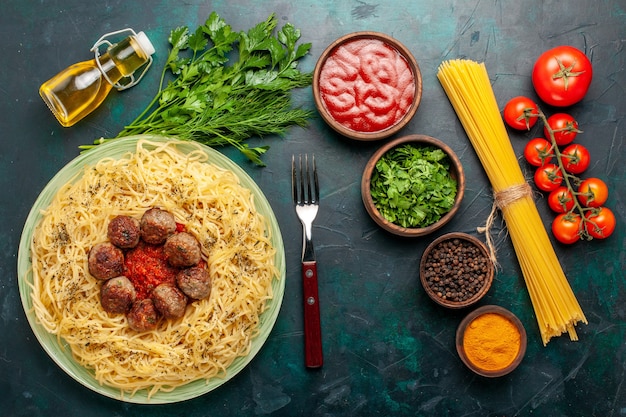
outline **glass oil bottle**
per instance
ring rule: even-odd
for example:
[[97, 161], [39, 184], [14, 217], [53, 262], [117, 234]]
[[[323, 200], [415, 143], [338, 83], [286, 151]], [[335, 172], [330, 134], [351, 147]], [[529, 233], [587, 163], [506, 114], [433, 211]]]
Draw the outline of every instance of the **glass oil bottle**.
[[[155, 51], [154, 47], [144, 32], [135, 33], [131, 28], [103, 35], [92, 48], [95, 55], [94, 59], [72, 65], [41, 85], [39, 92], [42, 98], [62, 126], [67, 127], [74, 125], [98, 107], [105, 99], [114, 86], [118, 90], [127, 89], [137, 84], [143, 76], [152, 62], [152, 55]], [[116, 35], [130, 30], [131, 35], [114, 44], [105, 39], [107, 36]], [[138, 78], [133, 77], [134, 71], [145, 65], [143, 72]], [[99, 50], [102, 45], [108, 45], [105, 53], [100, 55]]]

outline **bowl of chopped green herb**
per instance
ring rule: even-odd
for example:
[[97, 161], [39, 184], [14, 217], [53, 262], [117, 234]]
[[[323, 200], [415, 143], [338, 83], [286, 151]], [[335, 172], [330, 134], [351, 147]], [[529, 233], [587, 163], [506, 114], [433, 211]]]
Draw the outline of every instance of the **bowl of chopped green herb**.
[[461, 162], [452, 149], [440, 140], [429, 136], [414, 134], [398, 138], [387, 143], [377, 150], [367, 163], [362, 177], [361, 192], [365, 208], [374, 221], [382, 228], [396, 235], [407, 237], [417, 237], [426, 235], [440, 228], [450, 221], [459, 209], [464, 194], [465, 178]]

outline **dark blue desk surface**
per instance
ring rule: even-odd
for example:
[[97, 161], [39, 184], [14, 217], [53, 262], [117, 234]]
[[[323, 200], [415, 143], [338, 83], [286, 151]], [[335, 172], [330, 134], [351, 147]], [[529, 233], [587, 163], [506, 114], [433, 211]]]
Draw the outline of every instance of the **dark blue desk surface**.
[[[548, 1], [467, 1], [435, 0], [366, 2], [362, 1], [117, 1], [88, 2], [75, 0], [29, 2], [6, 0], [0, 6], [0, 46], [3, 54], [0, 69], [0, 217], [3, 221], [0, 250], [0, 407], [4, 416], [200, 416], [213, 415], [338, 416], [411, 415], [522, 416], [626, 416], [626, 270], [624, 127], [626, 4], [622, 0]], [[494, 381], [476, 377], [463, 367], [454, 350], [454, 331], [465, 312], [446, 312], [427, 299], [419, 284], [417, 269], [422, 251], [434, 236], [415, 240], [399, 240], [376, 227], [362, 207], [359, 189], [362, 168], [379, 144], [353, 143], [334, 134], [321, 120], [314, 120], [308, 129], [293, 128], [286, 137], [251, 141], [270, 144], [266, 168], [252, 167], [230, 148], [222, 151], [241, 164], [265, 192], [278, 217], [287, 249], [287, 285], [283, 308], [269, 340], [250, 366], [217, 391], [177, 405], [132, 405], [105, 398], [82, 387], [56, 366], [36, 342], [20, 304], [15, 266], [19, 239], [26, 215], [41, 189], [62, 166], [78, 154], [77, 146], [100, 136], [113, 136], [152, 98], [165, 57], [169, 30], [180, 25], [198, 26], [214, 9], [238, 30], [245, 30], [275, 11], [281, 23], [289, 21], [302, 30], [303, 41], [314, 43], [310, 54], [301, 65], [311, 71], [321, 51], [337, 37], [356, 30], [385, 31], [407, 45], [418, 59], [424, 78], [424, 97], [415, 119], [402, 133], [423, 133], [443, 139], [459, 154], [468, 175], [467, 190], [462, 209], [451, 224], [435, 235], [450, 231], [472, 232], [484, 222], [492, 203], [488, 181], [435, 75], [437, 67], [444, 59], [463, 57], [486, 62], [500, 103], [517, 94], [534, 95], [529, 76], [534, 58], [547, 48], [561, 44], [576, 45], [592, 57], [595, 74], [589, 97], [569, 110], [579, 121], [584, 133], [579, 141], [590, 147], [594, 163], [585, 175], [603, 177], [612, 189], [608, 204], [618, 216], [618, 229], [609, 240], [555, 247], [590, 324], [579, 327], [580, 342], [573, 343], [565, 335], [542, 347], [525, 286], [509, 240], [503, 232], [498, 238], [501, 269], [485, 302], [502, 305], [520, 316], [529, 334], [528, 352], [521, 366], [511, 375]], [[96, 113], [69, 130], [59, 127], [37, 94], [38, 85], [67, 65], [90, 58], [89, 48], [101, 34], [126, 27], [147, 31], [157, 49], [155, 66], [140, 85], [124, 93], [113, 93]], [[314, 228], [318, 256], [326, 366], [314, 372], [303, 368], [300, 270], [300, 228], [289, 199], [289, 158], [292, 153], [315, 152], [321, 173], [322, 207]], [[313, 109], [311, 90], [298, 91], [297, 101]], [[518, 154], [530, 134], [510, 135]], [[537, 204], [546, 223], [552, 218], [542, 197]]]

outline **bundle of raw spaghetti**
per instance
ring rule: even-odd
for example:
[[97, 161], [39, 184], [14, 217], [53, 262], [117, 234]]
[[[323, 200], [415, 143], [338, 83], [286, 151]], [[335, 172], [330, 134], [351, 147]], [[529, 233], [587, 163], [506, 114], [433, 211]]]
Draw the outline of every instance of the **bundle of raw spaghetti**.
[[566, 278], [532, 198], [532, 191], [525, 179], [510, 141], [498, 108], [485, 65], [469, 60], [450, 60], [441, 64], [437, 75], [465, 130], [490, 180], [495, 196], [495, 205], [502, 211], [532, 302], [544, 345], [553, 337], [568, 332], [572, 341], [578, 339], [574, 326], [580, 321], [587, 323], [585, 316]]

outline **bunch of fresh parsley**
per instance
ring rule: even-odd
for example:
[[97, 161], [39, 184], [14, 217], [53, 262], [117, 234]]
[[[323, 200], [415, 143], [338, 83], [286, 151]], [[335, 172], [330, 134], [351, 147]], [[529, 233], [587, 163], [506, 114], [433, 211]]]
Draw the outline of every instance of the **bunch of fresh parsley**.
[[[300, 72], [297, 61], [306, 55], [311, 47], [310, 43], [298, 44], [301, 32], [288, 22], [274, 34], [278, 22], [274, 14], [246, 32], [236, 32], [214, 11], [204, 23], [191, 34], [187, 26], [178, 27], [170, 32], [169, 40], [171, 49], [162, 72], [158, 93], [142, 113], [119, 133], [117, 137], [148, 133], [175, 137], [185, 140], [194, 140], [213, 147], [225, 145], [232, 145], [241, 151], [245, 156], [258, 165], [264, 165], [260, 157], [268, 150], [269, 146], [250, 148], [244, 141], [252, 136], [283, 135], [290, 126], [305, 126], [312, 115], [310, 110], [293, 107], [290, 93], [293, 88], [310, 86], [313, 74]], [[111, 139], [98, 139], [94, 145], [85, 145], [80, 148], [88, 149]]]
[[375, 205], [382, 215], [391, 222], [406, 228], [425, 227], [436, 222], [453, 207], [457, 192], [457, 182], [450, 174], [450, 162], [448, 156], [441, 149], [431, 146], [417, 146], [410, 144], [405, 144], [392, 149], [384, 154], [377, 162], [372, 174], [371, 185], [371, 194]]

